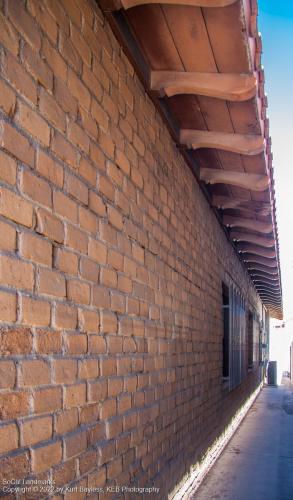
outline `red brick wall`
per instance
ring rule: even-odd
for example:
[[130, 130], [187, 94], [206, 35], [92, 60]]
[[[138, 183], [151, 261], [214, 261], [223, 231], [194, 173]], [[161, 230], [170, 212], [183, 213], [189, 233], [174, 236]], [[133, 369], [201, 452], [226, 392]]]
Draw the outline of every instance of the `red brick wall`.
[[229, 394], [223, 388], [221, 377], [222, 336], [221, 281], [232, 276], [250, 302], [257, 306], [257, 299], [240, 264], [191, 173], [173, 143], [167, 130], [95, 3], [87, 0], [0, 0], [1, 79], [0, 170], [0, 318], [1, 322], [0, 401], [0, 473], [3, 478], [53, 478], [56, 486], [65, 485], [97, 487], [107, 484], [134, 485], [156, 484], [162, 488], [159, 497], [163, 498], [223, 427], [236, 408], [257, 383], [258, 373], [252, 374], [241, 387]]

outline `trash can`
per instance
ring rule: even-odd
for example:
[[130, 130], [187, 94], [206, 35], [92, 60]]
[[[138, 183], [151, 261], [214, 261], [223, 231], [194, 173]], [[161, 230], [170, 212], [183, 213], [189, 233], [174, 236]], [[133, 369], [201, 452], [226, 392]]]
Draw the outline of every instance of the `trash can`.
[[277, 385], [277, 362], [275, 361], [269, 361], [268, 365], [267, 374], [268, 385]]

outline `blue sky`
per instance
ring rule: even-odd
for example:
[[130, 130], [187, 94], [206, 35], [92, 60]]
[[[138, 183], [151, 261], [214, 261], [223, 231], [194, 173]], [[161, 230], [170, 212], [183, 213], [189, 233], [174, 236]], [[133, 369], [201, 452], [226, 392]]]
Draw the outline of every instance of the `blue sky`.
[[[284, 310], [285, 319], [290, 320], [293, 316], [293, 166], [293, 33], [293, 0], [259, 0], [259, 30], [262, 34], [263, 44], [263, 52], [262, 61], [265, 71], [265, 87], [269, 102], [268, 113], [270, 121], [270, 132], [272, 139], [272, 147], [275, 173], [277, 208], [277, 220], [279, 231], [281, 266], [282, 275]], [[293, 320], [286, 323], [286, 329], [272, 330], [271, 349], [272, 358], [277, 358], [280, 366], [288, 361], [288, 347], [293, 338]], [[286, 365], [281, 368], [286, 370]]]

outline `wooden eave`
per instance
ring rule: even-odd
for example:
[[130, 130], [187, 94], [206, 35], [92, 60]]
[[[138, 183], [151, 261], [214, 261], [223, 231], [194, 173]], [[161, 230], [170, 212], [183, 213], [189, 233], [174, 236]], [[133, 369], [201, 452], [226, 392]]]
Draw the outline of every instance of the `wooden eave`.
[[[269, 274], [271, 263], [265, 267], [262, 263], [268, 261], [264, 248], [269, 248], [274, 264], [274, 294], [276, 287], [281, 298], [281, 281], [275, 207], [275, 198], [269, 121], [266, 114], [267, 100], [264, 90], [264, 74], [261, 64], [262, 43], [257, 28], [257, 0], [181, 0], [159, 3], [154, 0], [99, 0], [100, 5], [106, 14], [117, 37], [132, 61], [148, 92], [163, 116], [173, 137], [215, 211], [240, 259], [245, 261], [245, 253], [233, 241], [254, 244], [252, 255], [258, 255], [256, 248], [260, 248], [259, 259], [250, 257], [254, 262], [243, 262], [251, 276], [257, 272]], [[282, 303], [279, 297], [277, 306], [263, 294], [262, 301], [274, 318], [282, 319]]]

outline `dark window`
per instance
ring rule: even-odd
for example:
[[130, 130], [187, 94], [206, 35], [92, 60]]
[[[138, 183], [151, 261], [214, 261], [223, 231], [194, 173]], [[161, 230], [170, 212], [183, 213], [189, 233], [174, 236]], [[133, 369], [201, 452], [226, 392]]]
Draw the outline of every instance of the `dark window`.
[[229, 295], [229, 289], [223, 282], [222, 287], [222, 297], [223, 319], [223, 377], [229, 377], [229, 370], [230, 348], [230, 318]]

